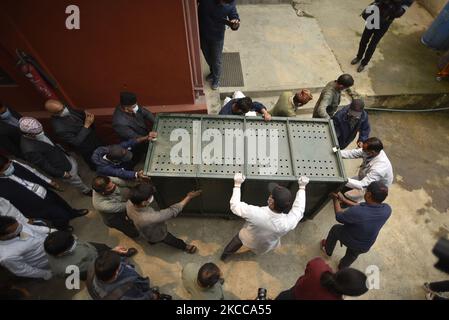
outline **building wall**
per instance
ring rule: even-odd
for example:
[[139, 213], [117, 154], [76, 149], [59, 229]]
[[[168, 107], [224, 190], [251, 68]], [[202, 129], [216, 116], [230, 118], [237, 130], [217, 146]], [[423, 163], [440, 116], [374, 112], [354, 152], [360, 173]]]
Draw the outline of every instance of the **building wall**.
[[[187, 39], [182, 1], [166, 0], [69, 0], [1, 0], [0, 5], [0, 66], [12, 72], [11, 76], [18, 82], [20, 89], [0, 88], [0, 99], [13, 100], [8, 102], [21, 112], [41, 110], [43, 99], [39, 97], [29, 83], [25, 82], [14, 66], [16, 60], [14, 54], [16, 47], [24, 50], [36, 57], [48, 73], [56, 79], [60, 89], [60, 95], [75, 106], [90, 109], [112, 108], [118, 104], [119, 91], [129, 90], [137, 93], [142, 104], [149, 105], [170, 105], [193, 104], [194, 98]], [[81, 30], [67, 30], [66, 25], [66, 9], [67, 5], [78, 5], [81, 13]]]
[[433, 16], [437, 16], [448, 2], [447, 0], [419, 0], [419, 1]]

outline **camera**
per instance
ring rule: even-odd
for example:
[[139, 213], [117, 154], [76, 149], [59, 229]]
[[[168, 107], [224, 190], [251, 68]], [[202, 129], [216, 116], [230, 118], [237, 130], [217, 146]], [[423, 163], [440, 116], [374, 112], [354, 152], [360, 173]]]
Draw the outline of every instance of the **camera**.
[[256, 300], [267, 300], [267, 289], [263, 288], [259, 288], [258, 290], [258, 294]]

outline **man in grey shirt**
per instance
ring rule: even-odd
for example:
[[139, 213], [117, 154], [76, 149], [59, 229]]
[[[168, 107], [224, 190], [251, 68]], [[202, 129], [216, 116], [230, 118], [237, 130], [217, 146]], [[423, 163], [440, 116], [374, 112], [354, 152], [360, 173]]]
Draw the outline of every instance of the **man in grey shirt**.
[[193, 263], [188, 263], [182, 271], [182, 278], [184, 287], [191, 295], [191, 300], [224, 300], [223, 288], [222, 287], [223, 282], [221, 270], [213, 263], [207, 263], [200, 267], [200, 265]]
[[103, 252], [111, 250], [116, 252], [123, 257], [131, 257], [137, 254], [137, 249], [133, 248], [128, 249], [119, 245], [113, 249], [104, 244], [89, 242], [80, 242], [72, 233], [65, 231], [56, 231], [47, 236], [44, 243], [45, 252], [47, 253], [48, 259], [53, 275], [64, 278], [69, 275], [66, 269], [70, 266], [75, 266], [79, 268], [81, 281], [87, 279], [87, 272], [90, 266], [94, 263], [96, 258]]
[[166, 221], [177, 216], [190, 201], [200, 195], [202, 191], [195, 191], [189, 192], [183, 200], [163, 210], [157, 211], [150, 206], [154, 199], [155, 187], [151, 184], [140, 184], [131, 191], [130, 199], [127, 204], [127, 214], [141, 234], [150, 244], [154, 244], [162, 242], [173, 247], [183, 250], [191, 254], [197, 251], [197, 246], [187, 244], [182, 240], [177, 238], [168, 232]]
[[97, 176], [92, 183], [93, 195], [92, 202], [93, 206], [101, 215], [105, 224], [110, 228], [114, 228], [122, 232], [130, 238], [137, 238], [139, 234], [132, 221], [127, 218], [126, 211], [126, 204], [129, 198], [130, 192], [130, 188], [134, 186], [133, 182], [120, 179], [115, 177]]
[[314, 109], [313, 118], [318, 118], [329, 119], [333, 117], [337, 110], [341, 100], [341, 95], [342, 91], [346, 90], [354, 85], [354, 80], [352, 76], [348, 74], [343, 74], [335, 81], [329, 82], [323, 90], [317, 103]]

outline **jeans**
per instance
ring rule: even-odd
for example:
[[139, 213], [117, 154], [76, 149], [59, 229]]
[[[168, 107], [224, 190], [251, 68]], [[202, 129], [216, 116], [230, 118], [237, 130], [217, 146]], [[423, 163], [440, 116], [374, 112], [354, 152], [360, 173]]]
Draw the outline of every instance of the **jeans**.
[[76, 161], [73, 157], [69, 156], [67, 156], [67, 158], [71, 164], [72, 167], [69, 173], [70, 173], [71, 177], [69, 179], [65, 179], [66, 182], [71, 185], [78, 189], [82, 192], [85, 193], [90, 191], [92, 189], [87, 186], [84, 183], [81, 179], [78, 173], [78, 165]]
[[219, 84], [222, 72], [222, 59], [223, 55], [224, 39], [219, 41], [206, 39], [203, 37], [201, 37], [201, 49], [206, 61], [209, 66], [212, 77], [213, 84]]
[[221, 259], [221, 260], [225, 260], [226, 258], [239, 250], [243, 245], [242, 241], [240, 239], [238, 233], [229, 243], [225, 248], [222, 254]]
[[357, 56], [358, 59], [361, 60], [361, 64], [365, 66], [369, 63], [375, 51], [378, 44], [390, 27], [391, 23], [387, 23], [386, 25], [380, 27], [380, 29], [371, 29], [365, 28], [360, 42], [359, 49]]
[[[167, 233], [167, 235], [161, 242], [178, 249], [185, 251], [187, 247], [187, 245], [183, 240], [176, 237], [170, 233]], [[157, 243], [151, 243], [151, 242], [149, 243], [153, 245]]]
[[326, 244], [325, 248], [327, 255], [332, 256], [332, 255], [338, 240], [347, 247], [346, 253], [344, 257], [340, 261], [338, 268], [339, 270], [345, 268], [350, 267], [355, 260], [357, 259], [360, 254], [368, 252], [366, 249], [366, 251], [355, 248], [351, 248], [351, 247], [347, 245], [343, 239], [344, 234], [343, 225], [334, 225], [329, 232], [326, 240]]
[[127, 236], [131, 238], [136, 238], [140, 235], [134, 224], [127, 216], [125, 212], [120, 213], [100, 213], [106, 226], [119, 230]]

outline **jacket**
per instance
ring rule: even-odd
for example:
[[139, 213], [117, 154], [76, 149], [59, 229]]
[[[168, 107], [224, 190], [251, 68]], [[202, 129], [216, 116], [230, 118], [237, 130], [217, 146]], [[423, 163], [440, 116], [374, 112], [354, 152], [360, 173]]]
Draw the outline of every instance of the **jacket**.
[[329, 119], [334, 115], [337, 110], [341, 100], [341, 92], [336, 89], [336, 81], [332, 81], [326, 85], [321, 94], [319, 100], [318, 100], [313, 112], [313, 118], [320, 118]]
[[[114, 163], [104, 158], [109, 152], [111, 146], [106, 146], [104, 147], [100, 147], [95, 150], [92, 156], [92, 161], [97, 167], [97, 174], [106, 176], [117, 177], [126, 180], [132, 180], [136, 178], [136, 173], [137, 172], [125, 169], [126, 163]], [[137, 145], [137, 140], [130, 140], [120, 144], [124, 149], [129, 149]]]
[[54, 276], [64, 278], [68, 275], [66, 272], [66, 268], [73, 265], [78, 267], [82, 278], [86, 277], [88, 269], [95, 261], [98, 256], [98, 253], [95, 247], [89, 243], [78, 242], [74, 251], [59, 257], [55, 257], [51, 255], [47, 254], [50, 267]]
[[96, 135], [94, 124], [89, 128], [84, 128], [84, 123], [86, 116], [84, 112], [76, 110], [67, 106], [70, 113], [70, 115], [65, 117], [55, 116], [51, 116], [51, 122], [55, 135], [63, 142], [73, 147], [81, 152], [92, 152], [101, 145], [101, 143]]
[[53, 177], [62, 178], [65, 172], [69, 172], [71, 170], [72, 166], [67, 157], [68, 156], [62, 148], [56, 145], [54, 146], [28, 137], [22, 136], [21, 139], [21, 149], [24, 156], [27, 161], [39, 168], [47, 174]]
[[400, 1], [386, 0], [375, 0], [372, 4], [378, 6], [380, 13], [380, 22], [381, 26], [388, 26], [397, 18], [402, 17], [408, 8], [413, 4], [414, 0], [404, 0]]
[[[17, 157], [23, 157], [20, 149], [20, 140], [22, 135], [20, 129], [12, 125], [1, 119], [0, 120], [0, 149], [4, 149], [7, 152]], [[18, 120], [22, 117], [20, 114], [9, 108], [8, 109], [13, 117]]]
[[347, 187], [353, 189], [357, 189], [361, 190], [367, 188], [373, 181], [380, 181], [388, 187], [392, 185], [394, 178], [392, 165], [383, 149], [376, 157], [369, 159], [366, 158], [362, 149], [354, 149], [352, 150], [343, 150], [341, 153], [343, 159], [355, 159], [362, 158], [363, 162], [360, 168], [358, 177], [348, 179]]
[[118, 135], [122, 141], [127, 141], [131, 139], [134, 139], [148, 135], [150, 133], [150, 129], [147, 125], [147, 121], [154, 123], [155, 119], [153, 114], [145, 108], [140, 107], [137, 113], [132, 115], [127, 113], [122, 110], [121, 106], [117, 106], [113, 115], [112, 126], [115, 131]]
[[149, 206], [145, 208], [136, 208], [132, 202], [128, 201], [126, 209], [127, 209], [127, 215], [134, 223], [136, 227], [145, 239], [151, 243], [157, 243], [162, 241], [168, 234], [166, 221], [179, 215], [182, 210], [182, 206], [178, 203], [166, 209], [159, 211], [154, 210], [153, 208]]
[[224, 39], [226, 27], [225, 23], [223, 21], [224, 19], [235, 20], [235, 19], [240, 20], [237, 10], [236, 5], [236, 1], [234, 1], [230, 4], [221, 4], [216, 0], [199, 0], [198, 12], [200, 33], [200, 37], [204, 40], [219, 41], [223, 41]]
[[355, 138], [358, 132], [359, 133], [359, 137], [358, 141], [364, 142], [368, 139], [371, 131], [370, 126], [368, 119], [368, 115], [366, 111], [363, 111], [361, 117], [356, 126], [352, 130], [348, 120], [348, 116], [347, 114], [350, 106], [346, 106], [335, 114], [332, 119], [335, 127], [340, 148], [345, 149]]

